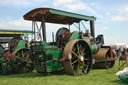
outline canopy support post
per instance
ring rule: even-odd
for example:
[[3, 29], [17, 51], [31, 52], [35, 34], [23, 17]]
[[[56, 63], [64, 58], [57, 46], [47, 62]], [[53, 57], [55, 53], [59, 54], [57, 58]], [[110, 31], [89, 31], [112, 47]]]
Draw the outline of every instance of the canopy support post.
[[95, 34], [94, 21], [92, 19], [90, 22], [90, 28], [91, 34], [95, 39]]
[[79, 27], [78, 26], [79, 29], [79, 33], [80, 31], [80, 22], [78, 23]]
[[36, 35], [35, 24], [36, 22], [34, 20], [34, 41], [36, 39]]
[[[34, 21], [32, 21], [32, 32], [35, 32], [33, 31], [34, 27]], [[34, 33], [31, 35], [31, 41], [33, 39]]]
[[46, 39], [46, 30], [45, 23], [45, 19], [43, 15], [42, 20], [42, 25], [41, 23], [42, 27], [42, 30], [43, 40], [47, 42]]
[[69, 27], [69, 32], [70, 30], [70, 24], [68, 25]]

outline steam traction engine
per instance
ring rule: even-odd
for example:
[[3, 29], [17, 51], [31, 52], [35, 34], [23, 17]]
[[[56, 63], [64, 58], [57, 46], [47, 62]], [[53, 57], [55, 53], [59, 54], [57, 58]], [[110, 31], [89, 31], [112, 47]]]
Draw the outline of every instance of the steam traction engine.
[[[115, 56], [114, 56], [112, 48], [109, 46], [104, 46], [104, 42], [103, 35], [97, 35], [99, 36], [95, 38], [94, 26], [94, 22], [96, 19], [95, 17], [72, 13], [54, 9], [48, 8], [39, 8], [31, 11], [24, 15], [24, 19], [32, 21], [32, 31], [34, 32], [33, 39], [31, 42], [30, 47], [32, 51], [33, 55], [35, 59], [35, 65], [37, 72], [41, 73], [46, 72], [46, 73], [50, 72], [59, 71], [64, 69], [65, 72], [72, 75], [83, 75], [89, 73], [89, 72], [92, 67], [92, 64], [94, 64], [93, 66], [95, 67], [108, 68], [112, 68], [115, 62]], [[53, 42], [47, 42], [46, 37], [46, 31], [45, 22], [59, 24], [69, 25], [69, 28], [61, 27], [56, 33], [56, 37], [54, 42], [54, 33], [53, 36]], [[85, 27], [83, 23], [80, 21], [90, 22], [90, 29], [91, 33], [87, 30], [84, 32], [81, 31], [80, 27], [81, 24]], [[78, 22], [78, 26], [74, 25], [78, 28], [78, 31], [71, 32], [70, 30], [70, 26], [74, 24]], [[39, 22], [41, 22], [40, 29], [39, 26], [37, 24], [37, 20]]]
[[29, 47], [28, 46], [28, 37], [24, 36], [30, 34], [32, 34], [32, 32], [30, 31], [25, 31], [9, 30], [0, 30], [0, 73], [2, 74], [15, 73], [19, 73], [30, 72], [32, 71], [34, 67], [33, 63], [32, 58]]

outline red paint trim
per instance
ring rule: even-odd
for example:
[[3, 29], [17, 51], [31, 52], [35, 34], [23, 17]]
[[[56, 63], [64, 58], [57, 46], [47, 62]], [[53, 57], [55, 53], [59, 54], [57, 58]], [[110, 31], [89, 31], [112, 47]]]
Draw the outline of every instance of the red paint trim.
[[69, 58], [66, 57], [64, 57], [58, 60], [61, 62], [65, 61]]
[[52, 61], [56, 61], [57, 59], [54, 57], [52, 60]]
[[110, 50], [110, 56], [114, 58], [113, 53], [113, 48], [110, 46], [102, 46], [102, 48], [109, 48]]

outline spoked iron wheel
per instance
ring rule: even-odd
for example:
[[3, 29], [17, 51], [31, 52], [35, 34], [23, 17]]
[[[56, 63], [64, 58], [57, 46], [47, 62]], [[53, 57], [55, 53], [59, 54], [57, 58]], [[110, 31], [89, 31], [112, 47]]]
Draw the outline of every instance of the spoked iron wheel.
[[19, 49], [14, 51], [13, 54], [15, 59], [14, 63], [15, 61], [14, 69], [15, 67], [15, 71], [16, 73], [20, 73], [31, 72], [34, 68], [34, 64], [33, 63], [32, 56], [30, 56], [30, 54], [29, 49], [22, 48], [24, 49]]
[[64, 50], [63, 56], [68, 58], [68, 60], [63, 62], [65, 72], [69, 73], [67, 74], [76, 75], [84, 75], [88, 73], [90, 71], [92, 63], [92, 56], [91, 51], [89, 46], [85, 41], [81, 40], [73, 40], [69, 42], [66, 46]]

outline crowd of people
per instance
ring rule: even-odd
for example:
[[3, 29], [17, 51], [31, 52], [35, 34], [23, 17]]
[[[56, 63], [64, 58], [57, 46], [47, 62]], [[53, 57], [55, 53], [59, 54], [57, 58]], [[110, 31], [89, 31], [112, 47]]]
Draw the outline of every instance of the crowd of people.
[[128, 48], [124, 47], [119, 47], [115, 49], [116, 56], [122, 58], [126, 58], [124, 57], [128, 56]]

